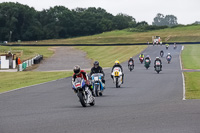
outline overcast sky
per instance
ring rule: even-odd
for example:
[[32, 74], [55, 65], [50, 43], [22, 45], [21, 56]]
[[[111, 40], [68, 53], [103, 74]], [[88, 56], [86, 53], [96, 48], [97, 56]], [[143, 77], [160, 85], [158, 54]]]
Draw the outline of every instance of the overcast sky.
[[100, 7], [104, 9], [108, 12], [114, 15], [118, 14], [119, 13], [123, 13], [132, 16], [136, 19], [137, 23], [139, 21], [145, 21], [149, 23], [150, 24], [152, 24], [153, 18], [157, 15], [155, 14], [160, 13], [166, 15], [175, 15], [178, 19], [178, 23], [183, 24], [190, 24], [195, 22], [196, 21], [200, 21], [200, 0], [0, 0], [0, 2], [20, 2], [18, 3], [29, 5], [30, 7], [34, 7], [36, 10], [40, 11], [43, 9], [48, 9], [49, 7], [53, 7], [56, 5], [61, 5], [66, 7], [70, 9], [73, 9], [79, 7], [83, 8], [92, 7]]

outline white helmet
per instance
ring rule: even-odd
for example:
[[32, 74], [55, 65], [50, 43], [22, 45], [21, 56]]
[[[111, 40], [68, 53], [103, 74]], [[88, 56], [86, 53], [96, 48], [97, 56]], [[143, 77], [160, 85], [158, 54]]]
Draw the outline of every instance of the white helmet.
[[167, 54], [170, 55], [170, 53]]
[[156, 57], [156, 59], [159, 59], [159, 57]]

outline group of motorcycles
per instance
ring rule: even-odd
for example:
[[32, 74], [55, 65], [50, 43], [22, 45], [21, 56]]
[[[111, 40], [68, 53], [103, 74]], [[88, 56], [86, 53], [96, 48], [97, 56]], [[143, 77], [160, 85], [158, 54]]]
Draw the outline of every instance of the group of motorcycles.
[[72, 85], [75, 90], [77, 90], [77, 95], [82, 106], [85, 107], [88, 105], [93, 106], [95, 105], [95, 97], [102, 96], [103, 94], [104, 86], [102, 82], [102, 80], [103, 74], [101, 73], [96, 73], [91, 75], [91, 81], [92, 87], [91, 85], [92, 91], [89, 89], [89, 86], [87, 86], [84, 79], [82, 78], [76, 78]]
[[[85, 107], [88, 105], [93, 106], [95, 105], [95, 97], [102, 96], [103, 94], [103, 90], [105, 89], [105, 85], [102, 82], [103, 73], [96, 73], [91, 75], [91, 78], [92, 92], [89, 88], [89, 86], [87, 86], [84, 79], [82, 78], [76, 78], [75, 81], [72, 86], [73, 86], [74, 89], [77, 90], [77, 95], [82, 106]], [[119, 88], [123, 82], [122, 75], [123, 75], [122, 71], [120, 67], [115, 67], [113, 70], [113, 72], [111, 74], [113, 78], [113, 81], [117, 89], [118, 88]], [[144, 59], [144, 57], [140, 57], [139, 60], [142, 65], [144, 61], [144, 66], [147, 70], [150, 66], [151, 62], [150, 58], [148, 59]], [[161, 62], [159, 61], [155, 61], [155, 71], [159, 74], [160, 71], [162, 71]], [[135, 62], [131, 61], [129, 62], [128, 63], [128, 68], [131, 72], [134, 68], [134, 63]], [[166, 59], [168, 63], [169, 64], [171, 60], [171, 56], [168, 56], [167, 54]], [[164, 51], [160, 52], [160, 56], [163, 57], [164, 55]]]

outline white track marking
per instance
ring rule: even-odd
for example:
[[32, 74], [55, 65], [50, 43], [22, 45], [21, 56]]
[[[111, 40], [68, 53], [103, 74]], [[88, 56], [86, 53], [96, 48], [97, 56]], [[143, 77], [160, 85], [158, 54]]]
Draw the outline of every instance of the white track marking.
[[[186, 100], [185, 95], [185, 80], [183, 72], [182, 73], [183, 86], [183, 99], [181, 100]], [[180, 64], [181, 72], [182, 70], [182, 64], [181, 57], [181, 53], [184, 48], [184, 47], [183, 45], [181, 51], [179, 55]]]

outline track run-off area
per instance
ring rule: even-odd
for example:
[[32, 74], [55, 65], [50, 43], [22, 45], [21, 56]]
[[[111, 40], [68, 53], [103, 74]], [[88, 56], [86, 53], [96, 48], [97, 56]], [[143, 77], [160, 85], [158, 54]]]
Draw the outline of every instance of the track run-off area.
[[[143, 52], [145, 56], [150, 55], [152, 62], [151, 66], [147, 71], [144, 66], [145, 65], [139, 62], [138, 57], [134, 57], [135, 63], [135, 68], [131, 73], [128, 69], [127, 62], [122, 63], [125, 75], [124, 83], [120, 88], [116, 88], [110, 76], [112, 68], [104, 70], [106, 75], [106, 89], [103, 96], [95, 98], [95, 106], [83, 108], [78, 100], [78, 98], [71, 88], [71, 77], [33, 86], [6, 93], [0, 94], [0, 133], [134, 133], [199, 133], [200, 129], [200, 100], [183, 100], [184, 86], [180, 61], [180, 55], [182, 47], [179, 45], [175, 51], [171, 45], [167, 51], [164, 46], [150, 46]], [[155, 57], [159, 56], [160, 50], [164, 50], [164, 57], [161, 59], [163, 63], [163, 70], [158, 74], [154, 71], [153, 64]], [[172, 61], [168, 65], [165, 58], [167, 53], [171, 53], [172, 57]]]

